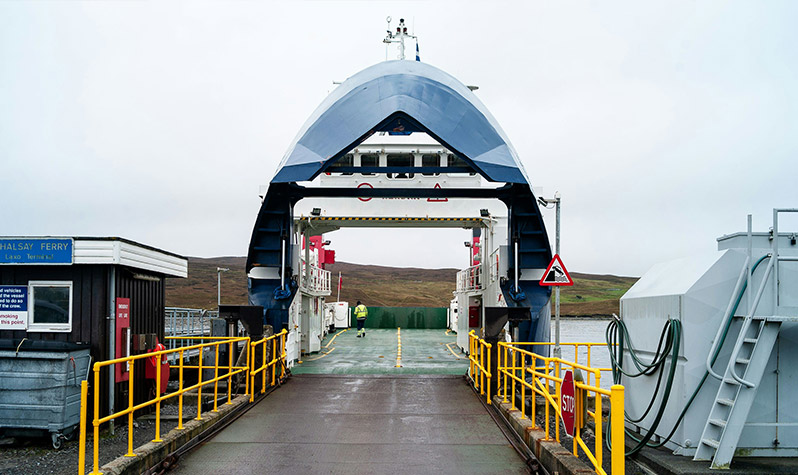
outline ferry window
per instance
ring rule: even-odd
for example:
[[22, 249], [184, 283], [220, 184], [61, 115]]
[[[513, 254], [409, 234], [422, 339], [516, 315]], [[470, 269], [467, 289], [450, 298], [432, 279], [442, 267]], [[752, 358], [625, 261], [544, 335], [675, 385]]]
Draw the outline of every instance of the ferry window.
[[[414, 155], [410, 153], [404, 153], [402, 154], [387, 154], [387, 167], [414, 167]], [[414, 173], [388, 173], [387, 178], [406, 179], [414, 177]]]
[[[354, 158], [353, 154], [346, 154], [335, 162], [330, 165], [330, 169], [341, 168], [345, 167], [350, 168], [354, 166]], [[341, 173], [344, 175], [352, 175], [351, 171], [346, 173]]]
[[[440, 167], [440, 156], [437, 154], [422, 154], [422, 167]], [[424, 176], [435, 176], [439, 175], [439, 173], [423, 173]]]
[[[363, 167], [375, 167], [375, 168], [379, 166], [379, 154], [360, 154], [360, 166]], [[376, 175], [373, 173], [364, 173], [361, 175]]]
[[[467, 162], [453, 154], [449, 154], [447, 158], [447, 167], [465, 167], [470, 168]], [[472, 176], [476, 174], [476, 173], [472, 171], [468, 174]]]
[[29, 314], [28, 331], [68, 332], [72, 330], [72, 281], [30, 281], [29, 286], [29, 296], [28, 300]]
[[468, 165], [465, 161], [458, 157], [452, 154], [449, 154], [447, 158], [448, 158], [447, 163], [447, 167], [468, 167]]

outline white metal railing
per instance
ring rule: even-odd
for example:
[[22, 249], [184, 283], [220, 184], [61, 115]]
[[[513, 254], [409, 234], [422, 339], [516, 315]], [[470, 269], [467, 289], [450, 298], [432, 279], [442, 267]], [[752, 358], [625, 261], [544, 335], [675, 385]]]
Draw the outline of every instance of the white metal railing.
[[481, 265], [479, 264], [467, 268], [458, 272], [457, 275], [457, 292], [463, 292], [481, 290], [483, 289], [481, 275]]
[[489, 270], [490, 274], [489, 278], [491, 283], [495, 282], [499, 280], [499, 262], [500, 258], [499, 249], [497, 249], [489, 256]]
[[301, 288], [307, 292], [318, 293], [329, 295], [331, 292], [331, 272], [313, 265], [309, 265], [307, 276], [306, 275], [306, 264], [304, 260], [300, 260], [300, 282], [302, 282]]

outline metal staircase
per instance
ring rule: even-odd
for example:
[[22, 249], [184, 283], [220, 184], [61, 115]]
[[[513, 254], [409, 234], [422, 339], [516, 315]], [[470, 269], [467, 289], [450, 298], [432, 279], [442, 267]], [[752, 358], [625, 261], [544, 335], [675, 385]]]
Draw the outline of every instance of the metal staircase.
[[698, 461], [712, 460], [711, 468], [718, 469], [728, 468], [738, 444], [743, 429], [767, 364], [769, 360], [781, 326], [781, 321], [771, 321], [763, 317], [749, 317], [744, 321], [731, 358], [724, 374], [694, 458]]
[[[772, 251], [766, 255], [768, 262], [756, 293], [752, 293], [751, 283], [755, 266], [751, 268], [752, 258], [752, 230], [751, 215], [748, 216], [748, 256], [737, 284], [740, 290], [743, 277], [747, 274], [746, 290], [750, 304], [731, 354], [694, 457], [696, 461], [712, 460], [711, 469], [728, 469], [736, 450], [764, 372], [778, 337], [782, 321], [796, 321], [798, 317], [781, 315], [779, 301], [779, 261], [798, 261], [794, 256], [780, 256], [778, 246], [778, 213], [798, 213], [798, 209], [773, 209]], [[771, 288], [773, 297], [771, 316], [754, 316], [766, 288]], [[710, 359], [707, 359], [707, 371], [717, 377], [712, 370]], [[732, 302], [726, 314], [731, 317]]]

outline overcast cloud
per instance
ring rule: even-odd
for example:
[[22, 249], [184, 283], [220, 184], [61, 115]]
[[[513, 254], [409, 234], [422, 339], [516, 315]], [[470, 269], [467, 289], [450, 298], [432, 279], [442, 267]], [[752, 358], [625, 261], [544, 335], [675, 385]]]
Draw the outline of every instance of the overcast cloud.
[[[744, 230], [746, 213], [754, 213], [755, 231], [769, 228], [772, 207], [798, 207], [798, 28], [798, 4], [791, 2], [409, 2], [91, 2], [2, 2], [0, 10], [0, 235], [85, 235], [120, 236], [191, 256], [244, 255], [259, 206], [258, 185], [267, 184], [300, 126], [338, 81], [386, 58], [385, 16], [405, 17], [420, 39], [421, 59], [480, 89], [477, 93], [510, 137], [535, 187], [563, 194], [562, 255], [570, 271], [640, 275], [656, 262], [714, 249], [718, 235]], [[340, 260], [383, 265], [453, 267], [465, 266], [464, 231], [433, 232], [340, 231], [329, 236]], [[553, 211], [545, 211], [547, 226], [554, 231]], [[798, 217], [781, 226], [798, 232]]]

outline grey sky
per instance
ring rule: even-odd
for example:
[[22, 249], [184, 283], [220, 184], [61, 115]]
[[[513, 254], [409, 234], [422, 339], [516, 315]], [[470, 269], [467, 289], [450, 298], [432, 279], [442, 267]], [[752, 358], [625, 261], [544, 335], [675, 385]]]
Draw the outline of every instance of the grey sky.
[[[791, 2], [408, 2], [2, 2], [0, 13], [0, 235], [119, 235], [189, 256], [244, 255], [258, 208], [257, 187], [268, 182], [296, 132], [337, 81], [385, 58], [385, 16], [405, 17], [420, 38], [421, 58], [467, 83], [481, 86], [477, 94], [504, 128], [522, 159], [534, 186], [563, 193], [563, 258], [570, 271], [639, 275], [658, 261], [714, 249], [717, 235], [743, 230], [747, 213], [753, 213], [756, 231], [768, 228], [773, 207], [798, 207], [798, 28], [798, 4]], [[385, 232], [341, 231], [330, 236], [341, 260], [388, 265], [461, 268], [465, 263], [464, 231], [389, 235]], [[547, 224], [553, 231], [553, 212], [545, 212]], [[785, 227], [798, 231], [795, 217]]]

